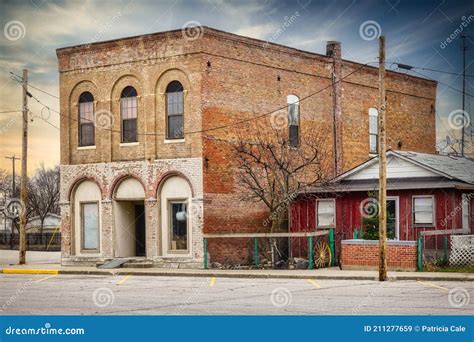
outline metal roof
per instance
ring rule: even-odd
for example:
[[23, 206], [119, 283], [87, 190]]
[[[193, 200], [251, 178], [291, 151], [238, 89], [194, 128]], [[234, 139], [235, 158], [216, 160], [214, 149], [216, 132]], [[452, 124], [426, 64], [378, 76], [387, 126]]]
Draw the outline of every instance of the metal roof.
[[396, 156], [399, 156], [415, 163], [443, 174], [450, 178], [456, 179], [469, 184], [474, 184], [474, 160], [469, 158], [454, 156], [438, 155], [422, 153], [410, 151], [389, 151], [388, 154], [392, 154]]

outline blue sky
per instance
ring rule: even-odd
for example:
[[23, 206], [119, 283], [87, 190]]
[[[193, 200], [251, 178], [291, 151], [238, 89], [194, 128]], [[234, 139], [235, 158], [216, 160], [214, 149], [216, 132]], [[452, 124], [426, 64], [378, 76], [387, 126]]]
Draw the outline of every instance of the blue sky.
[[[181, 28], [190, 21], [234, 33], [275, 42], [311, 52], [325, 53], [326, 40], [341, 40], [343, 58], [364, 63], [376, 60], [378, 49], [376, 35], [381, 32], [387, 39], [387, 61], [450, 72], [455, 74], [438, 73], [416, 68], [419, 73], [448, 85], [439, 84], [437, 98], [437, 132], [439, 142], [448, 134], [454, 139], [460, 136], [460, 129], [453, 128], [448, 119], [450, 113], [461, 108], [461, 93], [450, 88], [462, 89], [462, 58], [459, 29], [474, 36], [474, 1], [407, 1], [403, 0], [371, 1], [320, 1], [310, 0], [288, 1], [264, 0], [249, 1], [197, 0], [144, 1], [134, 0], [100, 1], [51, 1], [43, 0], [13, 1], [3, 0], [0, 4], [0, 24], [4, 31], [0, 35], [0, 112], [21, 109], [21, 87], [10, 78], [10, 71], [20, 74], [23, 67], [28, 67], [31, 84], [58, 96], [58, 81], [56, 48], [84, 43]], [[35, 117], [30, 125], [30, 169], [44, 161], [46, 165], [53, 165], [59, 161], [59, 133], [57, 129], [59, 119], [57, 114], [50, 113], [37, 103], [31, 102], [30, 108]], [[20, 154], [21, 124], [17, 113], [0, 113], [0, 167], [11, 168], [3, 155]], [[466, 39], [469, 47], [466, 60], [467, 74], [473, 75], [474, 37]], [[57, 99], [32, 89], [33, 93], [44, 103], [55, 109], [60, 107]], [[474, 78], [469, 77], [466, 90], [472, 95]], [[466, 112], [470, 113], [473, 102], [471, 97], [467, 95]], [[396, 64], [387, 64], [388, 68], [396, 69]], [[450, 36], [455, 38], [450, 42], [446, 42]], [[368, 25], [365, 35], [362, 29]]]

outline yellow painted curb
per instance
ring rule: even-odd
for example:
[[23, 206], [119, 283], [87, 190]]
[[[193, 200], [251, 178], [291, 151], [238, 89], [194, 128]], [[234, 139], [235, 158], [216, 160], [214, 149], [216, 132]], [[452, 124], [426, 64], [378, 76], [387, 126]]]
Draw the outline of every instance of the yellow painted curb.
[[4, 269], [0, 271], [5, 274], [50, 274], [55, 275], [59, 274], [59, 270], [51, 269]]

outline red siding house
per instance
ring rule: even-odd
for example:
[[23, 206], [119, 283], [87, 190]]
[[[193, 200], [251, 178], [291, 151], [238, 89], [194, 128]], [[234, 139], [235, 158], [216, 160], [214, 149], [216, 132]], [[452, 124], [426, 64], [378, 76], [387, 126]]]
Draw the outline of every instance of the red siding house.
[[[387, 230], [389, 241], [389, 269], [416, 269], [416, 239], [423, 235], [423, 253], [434, 258], [444, 251], [445, 238], [453, 234], [474, 234], [474, 160], [460, 157], [435, 155], [406, 151], [387, 151]], [[310, 193], [300, 197], [290, 205], [290, 230], [294, 232], [324, 229], [334, 229], [336, 240], [336, 257], [344, 268], [375, 268], [378, 264], [378, 250], [377, 241], [368, 241], [354, 238], [355, 234], [364, 236], [368, 220], [377, 216], [378, 206], [377, 196], [379, 168], [378, 158], [374, 157], [334, 179], [327, 187], [315, 189]], [[304, 240], [292, 239], [290, 248], [293, 256], [305, 256], [307, 249]]]

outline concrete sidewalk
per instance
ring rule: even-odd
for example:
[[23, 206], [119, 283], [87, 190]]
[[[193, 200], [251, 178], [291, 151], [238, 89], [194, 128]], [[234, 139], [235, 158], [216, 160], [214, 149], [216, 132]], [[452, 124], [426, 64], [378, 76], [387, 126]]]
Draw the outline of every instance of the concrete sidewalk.
[[[45, 264], [15, 265], [8, 265], [0, 266], [0, 272], [7, 274], [65, 274], [88, 275], [120, 275], [173, 276], [200, 277], [254, 278], [309, 279], [330, 279], [353, 280], [378, 280], [378, 271], [342, 270], [336, 267], [313, 270], [231, 270], [211, 269], [207, 270], [199, 269], [174, 269], [152, 268], [128, 268], [106, 269], [98, 269], [94, 267], [70, 266], [62, 266], [56, 263], [52, 264]], [[434, 280], [445, 281], [474, 281], [474, 274], [470, 273], [426, 272], [388, 272], [389, 280]]]

